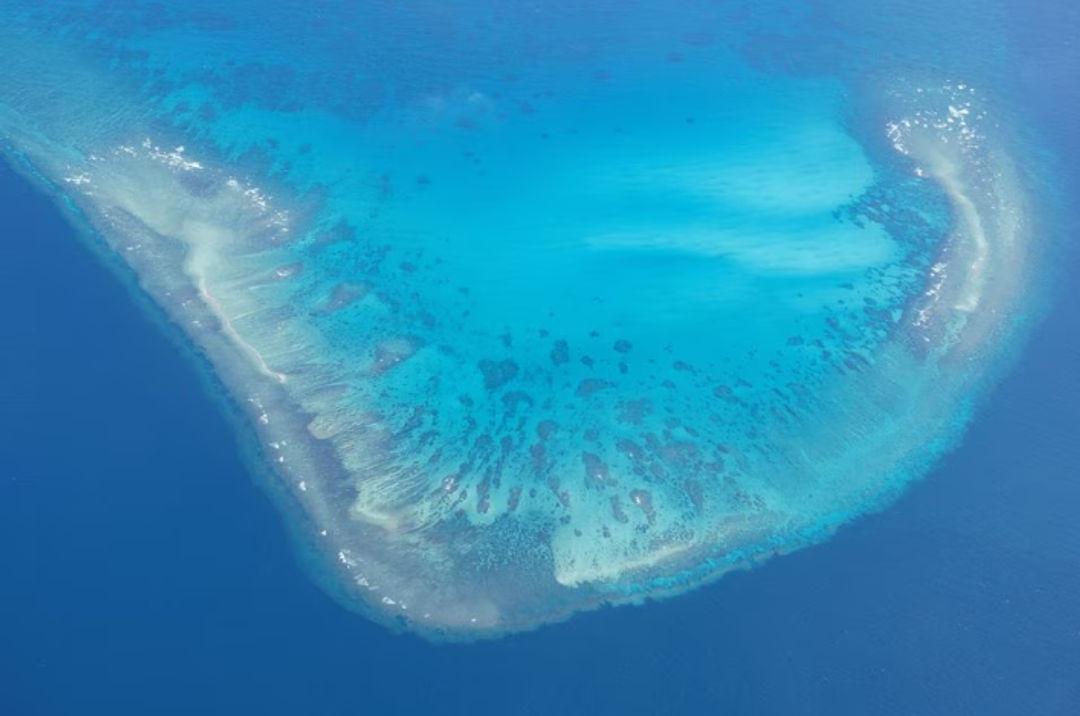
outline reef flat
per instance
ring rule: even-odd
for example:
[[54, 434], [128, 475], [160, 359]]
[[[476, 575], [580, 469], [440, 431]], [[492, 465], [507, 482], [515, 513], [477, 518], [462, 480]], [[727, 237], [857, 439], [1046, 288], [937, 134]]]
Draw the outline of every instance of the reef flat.
[[[158, 10], [136, 3], [121, 13], [98, 5], [9, 7], [0, 39], [14, 59], [0, 71], [0, 135], [6, 155], [66, 203], [202, 353], [256, 431], [285, 513], [318, 558], [319, 578], [338, 599], [377, 618], [433, 635], [496, 635], [563, 618], [574, 611], [678, 593], [735, 569], [821, 541], [852, 518], [885, 506], [952, 445], [1023, 334], [1038, 265], [1030, 166], [984, 67], [962, 81], [941, 76], [946, 56], [903, 75], [871, 64], [853, 73], [858, 48], [836, 60], [772, 36], [800, 37], [810, 19], [768, 8], [726, 16], [710, 4], [687, 2], [665, 11], [600, 4], [568, 18], [555, 5], [508, 9], [473, 3], [312, 11], [284, 4], [263, 22], [250, 23], [252, 8], [237, 1], [221, 9]], [[805, 60], [795, 68], [777, 59], [786, 53]]]

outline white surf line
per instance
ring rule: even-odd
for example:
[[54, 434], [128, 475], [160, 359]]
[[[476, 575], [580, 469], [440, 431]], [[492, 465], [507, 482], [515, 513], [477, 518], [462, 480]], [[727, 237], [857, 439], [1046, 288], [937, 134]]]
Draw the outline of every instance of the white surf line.
[[965, 192], [961, 181], [957, 178], [955, 167], [942, 167], [939, 162], [934, 164], [939, 164], [931, 174], [938, 180], [950, 199], [959, 211], [960, 221], [967, 229], [973, 243], [975, 255], [969, 266], [967, 285], [964, 294], [954, 306], [958, 311], [972, 312], [978, 307], [985, 282], [984, 268], [989, 257], [990, 247], [981, 216], [974, 203]]
[[221, 323], [223, 332], [248, 356], [262, 374], [272, 378], [281, 384], [286, 383], [287, 378], [284, 374], [272, 370], [258, 351], [249, 343], [241, 337], [234, 327], [218, 301], [209, 291], [206, 287], [205, 277], [198, 275], [197, 280], [197, 287], [206, 304]]
[[696, 539], [686, 542], [665, 545], [639, 556], [631, 556], [620, 559], [613, 556], [605, 559], [605, 564], [601, 565], [576, 564], [577, 558], [570, 564], [557, 565], [554, 571], [556, 581], [566, 587], [578, 587], [582, 585], [616, 581], [623, 576], [642, 570], [659, 566], [665, 562], [689, 551], [700, 545]]

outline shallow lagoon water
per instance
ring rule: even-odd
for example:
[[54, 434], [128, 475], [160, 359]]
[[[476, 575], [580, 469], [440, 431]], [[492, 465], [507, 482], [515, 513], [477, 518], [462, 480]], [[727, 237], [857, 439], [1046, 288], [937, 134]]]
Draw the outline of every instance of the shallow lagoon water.
[[[343, 27], [379, 26], [381, 36], [330, 48], [326, 35], [294, 56], [274, 34], [303, 25], [289, 8], [259, 28], [202, 13], [65, 12], [63, 44], [34, 32], [57, 21], [46, 9], [24, 14], [5, 37], [31, 65], [49, 60], [44, 82], [16, 63], [6, 70], [0, 125], [15, 163], [60, 194], [133, 270], [140, 284], [203, 351], [260, 434], [281, 507], [324, 559], [315, 569], [341, 600], [429, 633], [495, 634], [536, 625], [579, 609], [678, 592], [730, 570], [822, 540], [843, 522], [888, 503], [957, 440], [973, 406], [1013, 352], [1039, 293], [1032, 281], [1041, 248], [1031, 190], [1042, 182], [1008, 106], [984, 80], [1000, 67], [964, 67], [972, 78], [943, 77], [938, 62], [875, 66], [854, 47], [840, 62], [803, 49], [807, 66], [781, 72], [754, 42], [781, 30], [799, 44], [800, 15], [751, 14], [734, 25], [689, 2], [682, 13], [619, 10], [536, 26], [535, 44], [523, 40], [529, 17], [493, 17], [481, 6], [457, 6], [449, 15], [355, 10]], [[345, 82], [322, 89], [312, 78]]]

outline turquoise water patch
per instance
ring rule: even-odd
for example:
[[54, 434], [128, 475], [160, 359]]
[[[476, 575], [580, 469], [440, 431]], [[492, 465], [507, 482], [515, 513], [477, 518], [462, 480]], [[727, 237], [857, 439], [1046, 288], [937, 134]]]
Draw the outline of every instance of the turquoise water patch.
[[[6, 152], [72, 204], [202, 352], [258, 433], [282, 509], [320, 556], [317, 575], [342, 602], [427, 633], [496, 634], [533, 626], [589, 607], [675, 593], [756, 561], [823, 540], [842, 523], [886, 504], [954, 443], [1022, 321], [1032, 266], [1028, 193], [993, 104], [967, 83], [943, 78], [870, 89], [843, 72], [769, 72], [738, 31], [692, 2], [681, 12], [615, 9], [562, 24], [545, 17], [490, 17], [478, 3], [445, 16], [426, 4], [409, 13], [365, 7], [342, 16], [350, 42], [325, 27], [306, 44], [287, 39], [290, 10], [258, 27], [236, 22], [242, 3], [223, 13], [16, 13], [3, 39], [20, 59], [0, 73], [0, 130]], [[52, 67], [39, 82], [26, 68]], [[43, 32], [60, 22], [63, 40]]]

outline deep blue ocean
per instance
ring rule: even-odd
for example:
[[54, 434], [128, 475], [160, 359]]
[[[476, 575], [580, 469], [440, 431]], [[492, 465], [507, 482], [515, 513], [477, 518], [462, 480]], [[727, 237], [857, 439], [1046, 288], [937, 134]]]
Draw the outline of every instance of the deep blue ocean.
[[[1011, 370], [991, 394], [956, 449], [888, 509], [844, 525], [832, 539], [666, 601], [587, 612], [535, 631], [469, 645], [437, 644], [386, 629], [331, 602], [302, 571], [276, 509], [252, 478], [207, 367], [131, 291], [75, 231], [62, 210], [5, 164], [0, 168], [0, 716], [72, 714], [747, 714], [1062, 715], [1080, 714], [1080, 311], [1077, 251], [1061, 248], [1050, 308]], [[1020, 96], [1061, 167], [1058, 188], [1066, 201], [1080, 190], [1078, 14], [1047, 3], [1017, 21], [1012, 31], [1023, 70]], [[1076, 215], [1055, 221], [1065, 245], [1076, 240]]]

